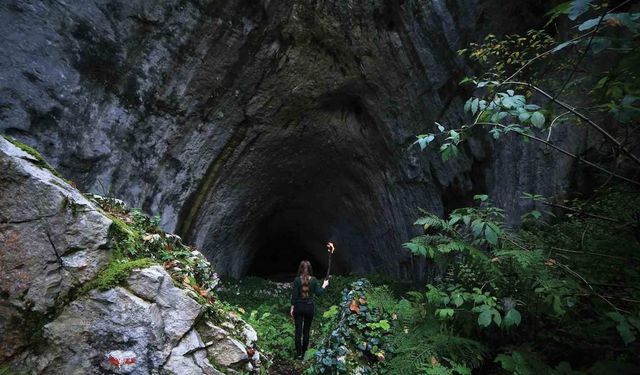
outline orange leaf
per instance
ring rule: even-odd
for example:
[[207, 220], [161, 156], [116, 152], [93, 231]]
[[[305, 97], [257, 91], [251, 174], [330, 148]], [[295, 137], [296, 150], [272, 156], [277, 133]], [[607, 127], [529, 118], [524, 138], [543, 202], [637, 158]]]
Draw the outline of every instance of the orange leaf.
[[359, 300], [360, 305], [366, 304], [366, 299], [364, 297], [360, 297]]
[[359, 313], [360, 309], [356, 300], [354, 298], [351, 303], [349, 307], [350, 311], [355, 313]]

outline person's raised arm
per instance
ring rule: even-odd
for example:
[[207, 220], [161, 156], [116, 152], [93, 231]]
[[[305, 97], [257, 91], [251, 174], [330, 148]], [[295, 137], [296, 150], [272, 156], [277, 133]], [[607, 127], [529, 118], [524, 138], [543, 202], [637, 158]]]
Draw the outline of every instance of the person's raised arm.
[[324, 280], [322, 284], [323, 285], [320, 285], [319, 280], [316, 279], [315, 288], [315, 294], [319, 296], [323, 294], [324, 293], [327, 286], [328, 286], [329, 282], [328, 280]]

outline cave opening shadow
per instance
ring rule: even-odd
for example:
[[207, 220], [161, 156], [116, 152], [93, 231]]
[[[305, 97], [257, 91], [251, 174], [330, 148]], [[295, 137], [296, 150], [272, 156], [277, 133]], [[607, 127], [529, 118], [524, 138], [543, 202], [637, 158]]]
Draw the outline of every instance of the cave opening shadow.
[[270, 238], [258, 249], [249, 269], [248, 275], [260, 277], [280, 282], [291, 282], [296, 275], [299, 264], [302, 260], [307, 260], [311, 262], [315, 276], [319, 278], [323, 277], [326, 273], [326, 268], [323, 261], [319, 259], [315, 254], [306, 249], [299, 239], [294, 236], [285, 234], [276, 234]]
[[297, 275], [300, 262], [304, 260], [310, 261], [313, 268], [314, 277], [322, 278], [327, 274], [326, 259], [319, 259], [317, 252], [313, 252], [306, 248], [305, 245], [298, 236], [290, 234], [274, 234], [265, 239], [262, 245], [258, 249], [252, 261], [247, 274], [251, 276], [256, 276], [275, 281], [282, 282], [290, 282]]
[[[326, 248], [326, 241], [330, 240], [330, 231], [331, 219], [321, 214], [309, 215], [310, 210], [306, 209], [286, 209], [272, 215], [260, 225], [261, 230], [254, 247], [254, 251], [246, 274], [280, 282], [291, 282], [297, 274], [299, 264], [303, 259], [311, 262], [314, 276], [321, 280], [326, 276], [328, 261], [328, 256]], [[331, 274], [345, 274], [347, 268], [342, 260], [334, 255], [331, 268]]]

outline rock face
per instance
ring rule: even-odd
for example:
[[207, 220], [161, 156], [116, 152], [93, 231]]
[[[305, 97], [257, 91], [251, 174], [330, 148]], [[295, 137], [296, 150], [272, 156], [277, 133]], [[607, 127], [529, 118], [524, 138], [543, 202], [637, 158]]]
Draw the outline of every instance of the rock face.
[[[49, 374], [222, 374], [212, 364], [230, 371], [258, 365], [258, 361], [247, 357], [248, 346], [255, 353], [255, 341], [247, 340], [246, 346], [223, 330], [214, 341], [204, 342], [197, 328], [204, 321], [203, 306], [190, 297], [186, 291], [175, 286], [171, 276], [159, 265], [133, 271], [122, 285], [104, 291], [92, 290], [84, 294], [79, 288], [96, 277], [112, 256], [111, 221], [80, 193], [46, 168], [35, 154], [30, 154], [0, 136], [0, 273], [0, 364], [18, 373]], [[233, 353], [225, 353], [229, 342], [237, 344]], [[243, 327], [248, 334], [238, 334], [244, 340], [254, 330], [250, 327]]]
[[33, 164], [39, 162], [36, 158], [0, 137], [0, 222], [0, 338], [0, 362], [12, 357], [32, 340], [31, 334], [35, 333], [38, 323], [52, 313], [67, 297], [72, 288], [76, 288], [94, 277], [98, 271], [109, 259], [111, 252], [108, 247], [108, 233], [111, 221], [96, 211], [95, 207], [75, 189], [49, 171]]
[[[160, 265], [134, 272], [127, 281], [127, 285], [102, 292], [93, 291], [88, 295], [70, 303], [56, 319], [44, 327], [43, 338], [49, 346], [45, 357], [41, 356], [36, 364], [38, 369], [50, 373], [90, 373], [97, 368], [122, 373], [147, 374], [168, 362], [173, 369], [179, 368], [191, 370], [182, 373], [194, 373], [203, 372], [193, 359], [197, 350], [205, 350], [201, 342], [190, 335], [194, 323], [200, 314], [201, 307], [173, 284], [170, 277]], [[26, 353], [27, 363], [32, 354]]]
[[[412, 226], [419, 207], [438, 212], [468, 203], [473, 194], [487, 192], [515, 218], [525, 206], [514, 202], [521, 193], [562, 194], [572, 166], [561, 158], [532, 158], [537, 148], [515, 143], [494, 154], [490, 141], [473, 141], [460, 159], [443, 164], [437, 152], [421, 153], [411, 146], [415, 135], [432, 129], [434, 120], [458, 124], [462, 119], [459, 109], [465, 94], [456, 88], [467, 69], [455, 53], [471, 36], [482, 37], [483, 26], [499, 22], [501, 31], [512, 25], [524, 26], [539, 2], [527, 2], [527, 6], [468, 1], [371, 0], [366, 2], [289, 0], [281, 1], [204, 0], [35, 2], [5, 1], [0, 6], [2, 42], [0, 97], [1, 130], [39, 148], [49, 161], [87, 191], [120, 196], [131, 205], [161, 216], [164, 229], [177, 232], [203, 250], [220, 272], [231, 275], [293, 271], [299, 259], [308, 258], [321, 269], [326, 263], [323, 244], [328, 239], [340, 244], [332, 265], [337, 272], [377, 270], [400, 278], [420, 274], [423, 265], [415, 264], [400, 245], [417, 232]], [[514, 155], [526, 167], [510, 168]], [[547, 170], [555, 170], [550, 178], [537, 178]]]

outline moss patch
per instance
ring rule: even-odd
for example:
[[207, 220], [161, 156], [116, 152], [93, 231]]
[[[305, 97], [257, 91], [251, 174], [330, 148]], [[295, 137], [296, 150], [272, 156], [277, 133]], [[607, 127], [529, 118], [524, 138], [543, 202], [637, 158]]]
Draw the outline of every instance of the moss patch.
[[57, 171], [47, 163], [40, 153], [31, 147], [11, 137], [4, 135], [2, 135], [4, 138], [15, 146], [19, 148], [23, 151], [34, 157], [36, 161], [34, 164], [44, 169], [46, 169], [56, 176], [66, 181], [66, 179]]
[[124, 282], [134, 269], [147, 267], [157, 263], [149, 258], [144, 258], [133, 260], [119, 259], [114, 259], [101, 270], [97, 277], [85, 285], [80, 291], [81, 294], [85, 293], [93, 289], [97, 289], [101, 291], [107, 290], [117, 286]]

